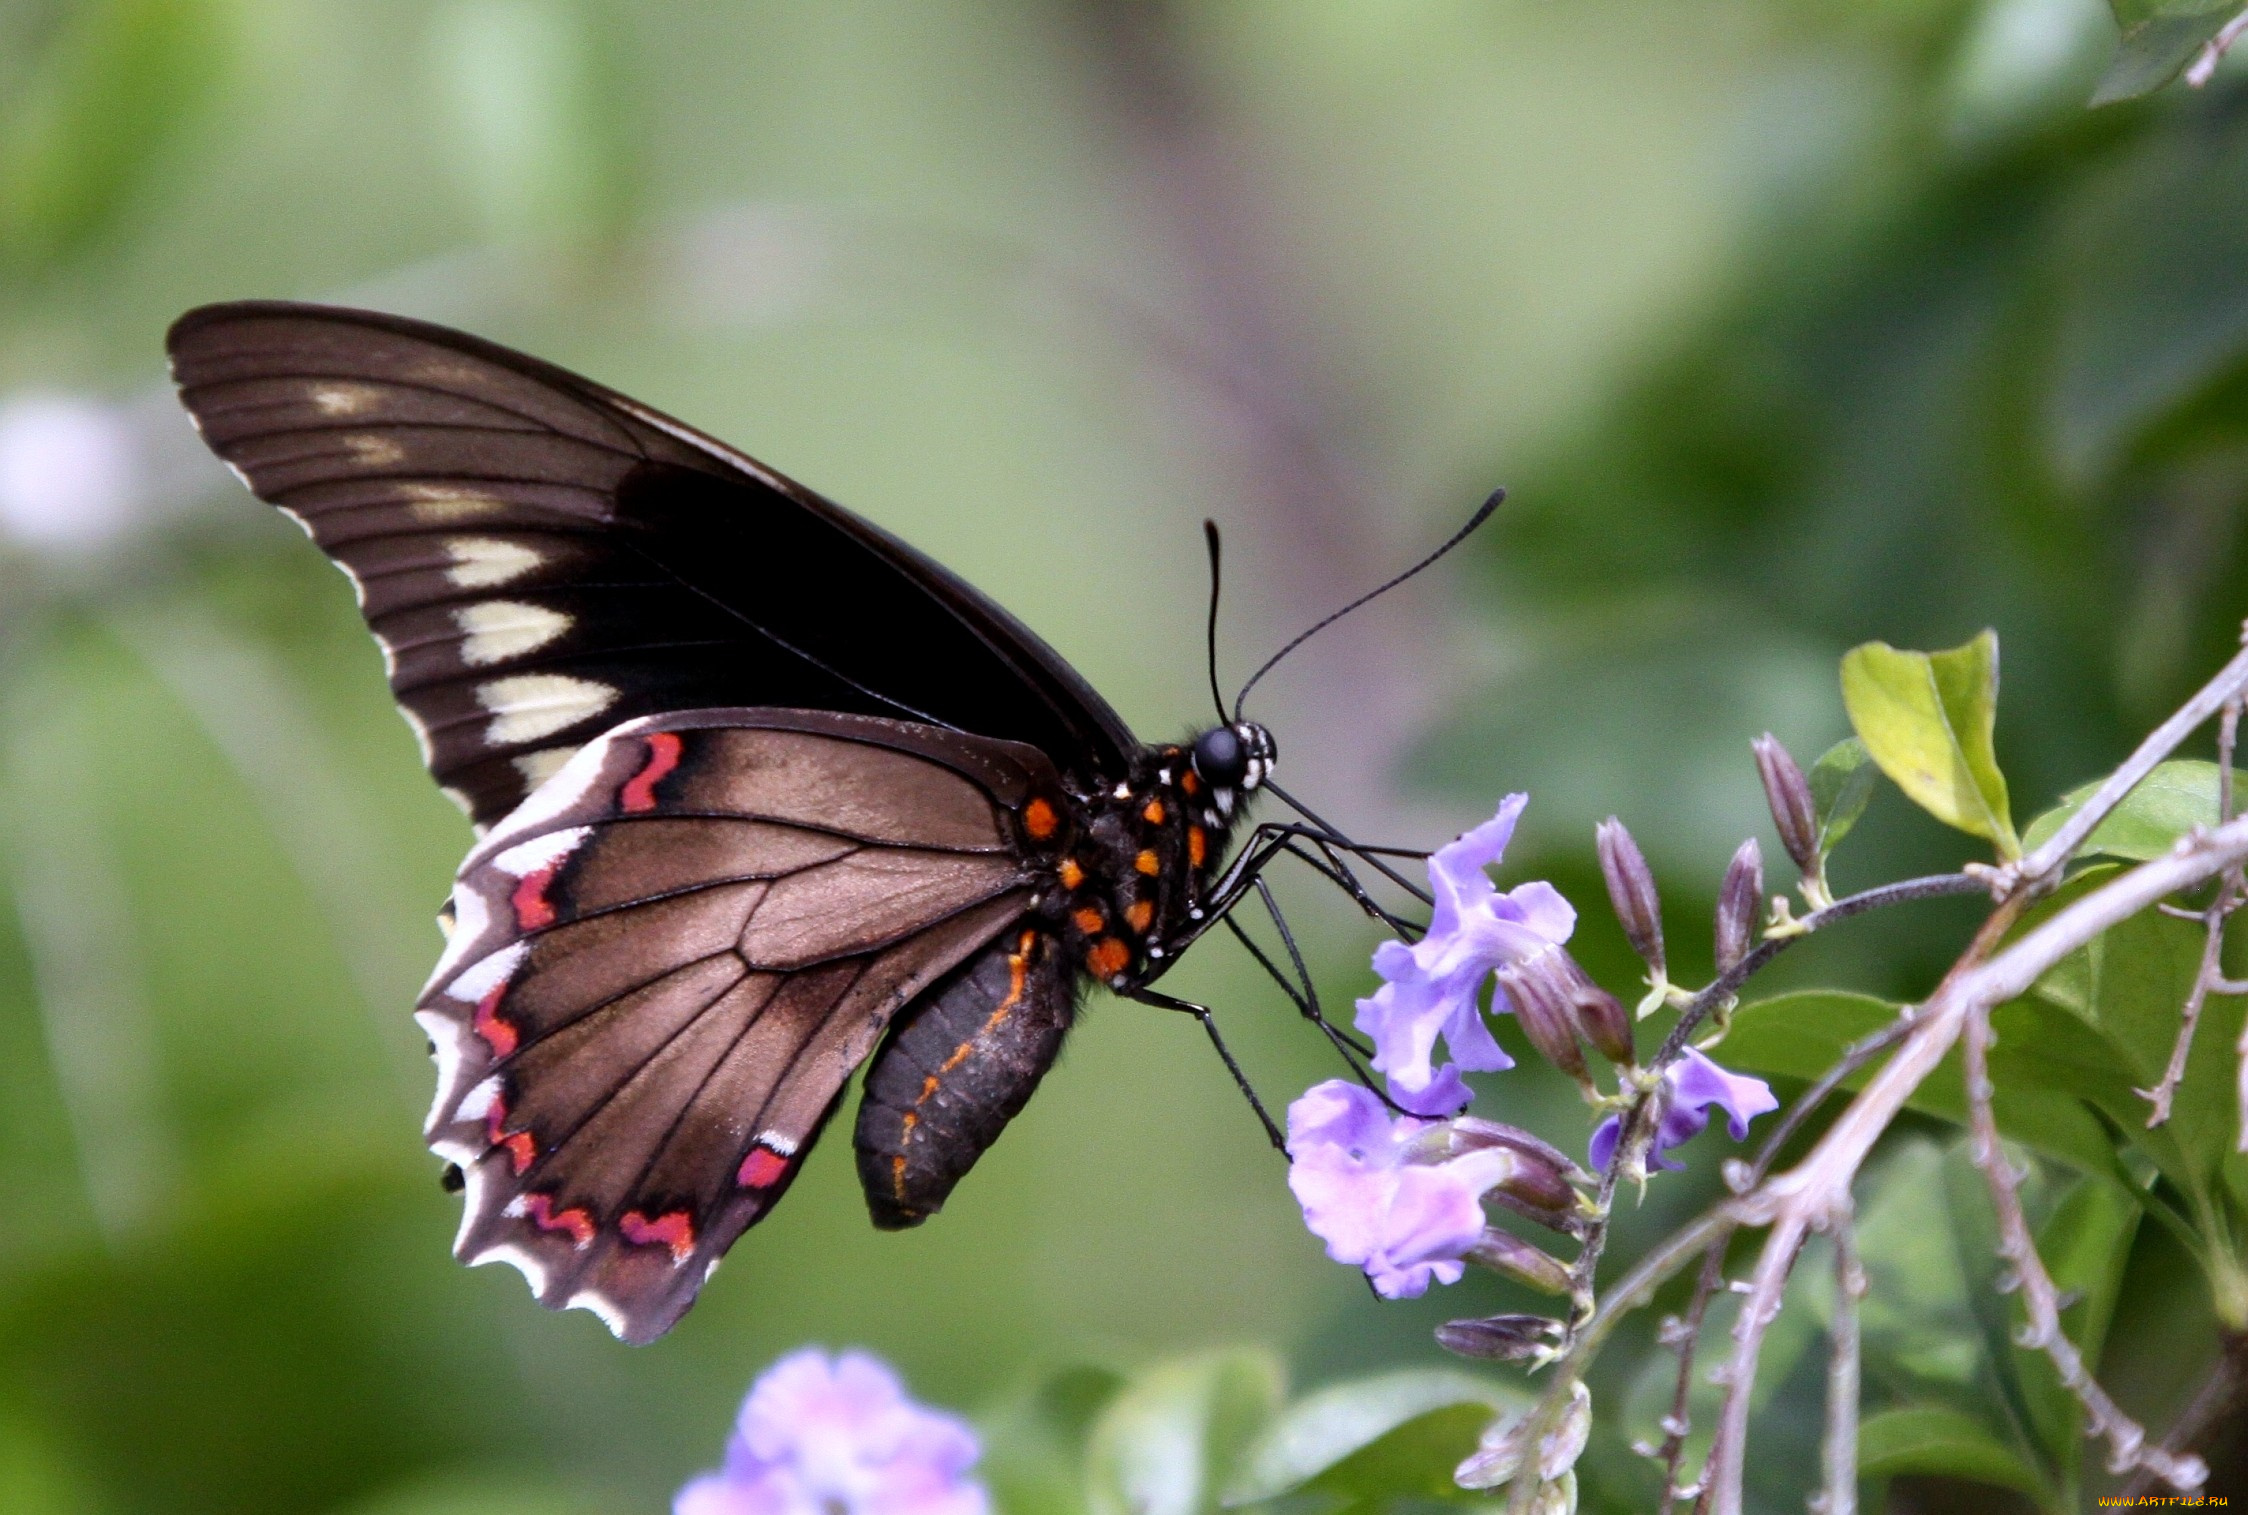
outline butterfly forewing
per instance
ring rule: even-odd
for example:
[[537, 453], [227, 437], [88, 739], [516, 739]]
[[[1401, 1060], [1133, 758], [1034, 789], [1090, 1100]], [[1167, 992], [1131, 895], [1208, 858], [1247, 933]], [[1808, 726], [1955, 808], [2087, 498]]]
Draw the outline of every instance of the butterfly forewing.
[[827, 709], [915, 719], [1032, 744], [1084, 778], [1116, 770], [1133, 746], [1125, 725], [1062, 660], [1012, 617], [941, 567], [777, 473], [649, 409], [557, 368], [461, 334], [389, 316], [291, 304], [247, 303], [194, 310], [174, 325], [169, 346], [183, 398], [209, 443], [259, 495], [292, 514], [351, 577], [432, 773], [481, 827], [495, 824], [591, 737], [626, 719], [688, 708], [757, 705]]
[[469, 855], [455, 888], [453, 936], [417, 1012], [432, 1039], [441, 1074], [427, 1132], [433, 1148], [464, 1169], [469, 1192], [457, 1249], [465, 1261], [509, 1260], [524, 1270], [544, 1303], [594, 1308], [627, 1340], [650, 1340], [676, 1320], [724, 1249], [785, 1190], [843, 1086], [900, 1009], [1023, 916], [1033, 882], [1014, 834], [1026, 802], [1055, 792], [1053, 770], [1035, 750], [877, 718], [761, 709], [687, 712], [631, 723], [594, 741]]

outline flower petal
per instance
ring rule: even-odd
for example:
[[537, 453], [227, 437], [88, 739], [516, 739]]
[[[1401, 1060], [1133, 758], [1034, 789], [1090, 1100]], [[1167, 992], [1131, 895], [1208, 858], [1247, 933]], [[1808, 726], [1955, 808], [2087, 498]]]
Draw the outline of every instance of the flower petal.
[[[1417, 1116], [1438, 1117], [1456, 1114], [1472, 1101], [1473, 1093], [1461, 1077], [1458, 1065], [1447, 1063], [1438, 1069], [1426, 1087], [1413, 1091], [1402, 1090], [1393, 1079], [1390, 1085], [1390, 1096], [1400, 1107]], [[1512, 1059], [1506, 1059], [1500, 1067], [1512, 1067]]]
[[1698, 1050], [1689, 1047], [1667, 1073], [1674, 1090], [1674, 1108], [1690, 1106], [1702, 1113], [1694, 1128], [1697, 1132], [1706, 1121], [1708, 1109], [1714, 1106], [1727, 1111], [1730, 1134], [1736, 1142], [1747, 1136], [1751, 1119], [1778, 1109], [1778, 1101], [1765, 1081], [1749, 1076], [1730, 1073]]
[[1492, 820], [1473, 828], [1431, 855], [1427, 864], [1434, 899], [1431, 935], [1446, 935], [1456, 927], [1460, 910], [1487, 898], [1493, 891], [1484, 870], [1501, 860], [1528, 796], [1523, 792], [1505, 796]]

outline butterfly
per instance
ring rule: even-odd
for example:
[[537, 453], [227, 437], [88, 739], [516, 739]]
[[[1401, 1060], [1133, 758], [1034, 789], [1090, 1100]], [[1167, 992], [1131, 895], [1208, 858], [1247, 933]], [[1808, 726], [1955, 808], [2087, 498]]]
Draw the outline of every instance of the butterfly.
[[853, 1141], [874, 1224], [911, 1227], [935, 1212], [1052, 1066], [1086, 984], [1210, 1018], [1150, 986], [1303, 828], [1264, 827], [1227, 863], [1236, 828], [1277, 756], [1270, 732], [1233, 714], [1181, 744], [1146, 744], [1056, 652], [989, 598], [911, 547], [753, 459], [625, 396], [480, 338], [389, 315], [292, 303], [246, 301], [191, 310], [167, 337], [174, 378], [202, 437], [256, 495], [285, 511], [348, 576], [429, 771], [477, 829], [444, 913], [448, 943], [415, 1009], [438, 1071], [425, 1137], [465, 1194], [457, 1257], [519, 1267], [542, 1305], [590, 1309], [627, 1342], [650, 1342], [676, 1323], [729, 1246], [780, 1199], [862, 1063], [867, 1069]]

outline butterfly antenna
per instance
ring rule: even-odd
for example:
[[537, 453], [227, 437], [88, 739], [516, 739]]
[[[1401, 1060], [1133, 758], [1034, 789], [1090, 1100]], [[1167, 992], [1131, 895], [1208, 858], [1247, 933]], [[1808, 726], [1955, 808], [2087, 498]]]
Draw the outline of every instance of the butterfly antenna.
[[1232, 720], [1238, 722], [1247, 695], [1261, 679], [1288, 655], [1323, 629], [1426, 570], [1463, 542], [1487, 520], [1506, 497], [1506, 491], [1502, 488], [1494, 491], [1468, 521], [1443, 543], [1412, 566], [1321, 619], [1289, 641], [1266, 661], [1243, 686], [1234, 703]]
[[1217, 640], [1221, 579], [1221, 542], [1219, 529], [1214, 520], [1205, 518], [1204, 529], [1209, 562], [1210, 588], [1207, 624], [1207, 670], [1210, 690], [1220, 722], [1228, 721], [1225, 703], [1217, 676]]

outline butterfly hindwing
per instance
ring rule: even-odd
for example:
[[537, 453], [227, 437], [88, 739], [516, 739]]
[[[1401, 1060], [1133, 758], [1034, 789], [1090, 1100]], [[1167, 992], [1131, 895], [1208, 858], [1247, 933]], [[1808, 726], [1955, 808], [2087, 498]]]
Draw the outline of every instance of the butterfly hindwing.
[[432, 773], [481, 827], [494, 825], [583, 744], [618, 722], [679, 709], [760, 705], [826, 709], [920, 720], [1034, 745], [1084, 777], [1118, 770], [1134, 744], [1121, 720], [1050, 647], [954, 574], [780, 474], [642, 405], [545, 363], [459, 333], [383, 314], [254, 301], [201, 308], [181, 318], [168, 338], [176, 379], [204, 437], [259, 496], [285, 509], [350, 576]]
[[628, 1340], [652, 1340], [678, 1318], [724, 1250], [785, 1190], [844, 1085], [900, 1010], [1020, 919], [1031, 896], [1015, 818], [1033, 795], [1054, 793], [1053, 770], [1036, 750], [905, 723], [827, 712], [748, 709], [686, 712], [629, 723], [593, 741], [469, 854], [455, 887], [452, 938], [416, 1014], [432, 1038], [440, 1084], [427, 1129], [431, 1147], [463, 1169], [468, 1194], [457, 1250], [465, 1262], [508, 1260], [523, 1270], [544, 1304], [593, 1308]]

